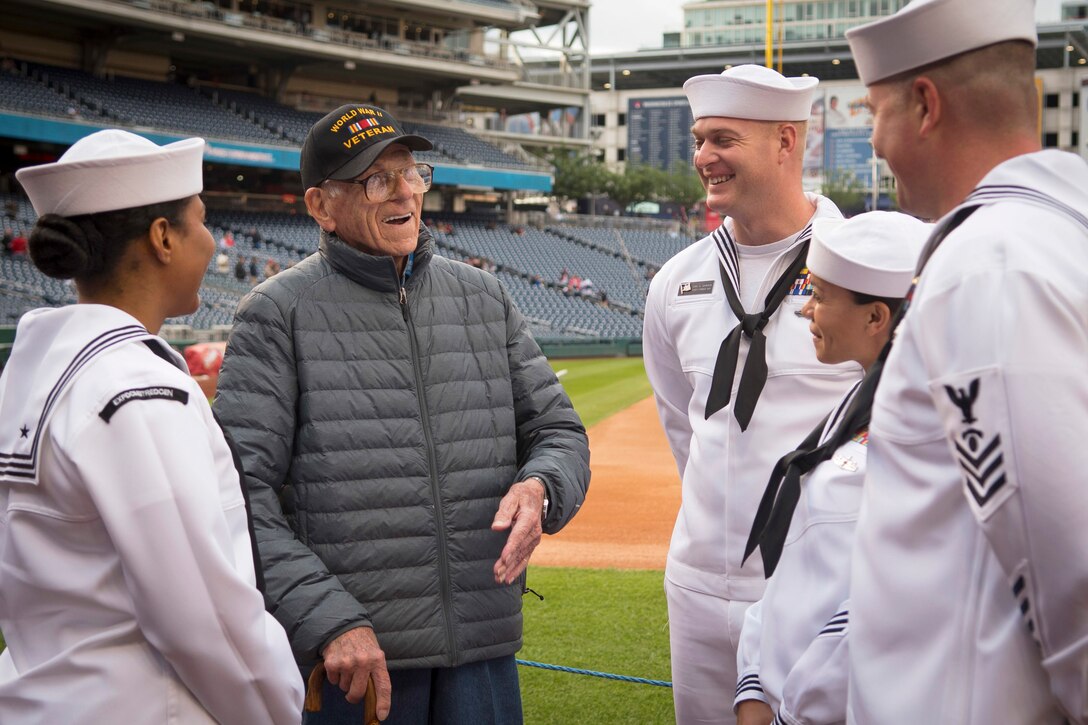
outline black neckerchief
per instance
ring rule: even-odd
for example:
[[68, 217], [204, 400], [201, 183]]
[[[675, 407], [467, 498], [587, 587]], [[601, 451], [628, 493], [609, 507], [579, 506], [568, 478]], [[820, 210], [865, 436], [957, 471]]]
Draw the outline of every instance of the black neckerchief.
[[[860, 381], [836, 410], [817, 425], [795, 450], [779, 459], [774, 468], [756, 513], [746, 545], [742, 563], [747, 560], [758, 544], [761, 552], [766, 577], [770, 577], [777, 566], [801, 492], [800, 479], [821, 463], [831, 458], [835, 451], [856, 434], [868, 427], [877, 377], [868, 376]], [[829, 436], [821, 437], [830, 419], [831, 423]]]
[[713, 235], [724, 260], [731, 263], [729, 267], [719, 261], [720, 273], [727, 300], [731, 310], [738, 320], [738, 324], [724, 339], [718, 352], [705, 410], [706, 420], [729, 404], [743, 336], [750, 340], [748, 355], [741, 373], [740, 383], [733, 411], [742, 431], [747, 429], [760, 395], [767, 379], [766, 340], [764, 329], [789, 291], [793, 282], [805, 267], [812, 224], [807, 225], [798, 236], [797, 245], [801, 248], [794, 261], [777, 280], [766, 297], [764, 310], [747, 315], [739, 298], [739, 265], [735, 255], [735, 244], [724, 224]]

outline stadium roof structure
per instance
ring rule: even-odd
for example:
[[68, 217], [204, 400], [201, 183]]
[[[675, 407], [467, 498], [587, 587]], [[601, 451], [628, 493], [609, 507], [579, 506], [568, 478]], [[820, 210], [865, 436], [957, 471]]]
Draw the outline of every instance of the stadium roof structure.
[[[356, 33], [341, 33], [317, 26], [305, 28], [286, 20], [220, 10], [211, 3], [149, 0], [9, 0], [5, 4], [5, 22], [12, 30], [27, 22], [32, 32], [63, 36], [133, 51], [165, 53], [194, 64], [253, 63], [290, 70], [323, 64], [344, 69], [345, 61], [365, 68], [391, 74], [383, 78], [392, 83], [423, 78], [448, 79], [462, 83], [473, 77], [508, 82], [519, 76], [512, 65], [469, 57], [446, 57], [419, 44], [407, 42], [389, 46]], [[446, 5], [445, 15], [455, 6], [461, 22], [485, 22], [489, 14], [495, 23], [507, 19], [520, 25], [525, 21], [524, 16], [461, 0], [450, 0]], [[439, 5], [421, 0], [404, 0], [402, 13], [416, 6]], [[42, 26], [43, 11], [48, 13], [49, 26]]]
[[[596, 91], [604, 89], [607, 82], [613, 90], [681, 88], [685, 80], [695, 75], [719, 73], [727, 67], [747, 63], [763, 64], [765, 59], [765, 45], [759, 43], [742, 45], [682, 47], [642, 50], [635, 52], [594, 56], [591, 60], [591, 87]], [[856, 80], [858, 76], [845, 39], [812, 41], [790, 41], [783, 44], [782, 57], [783, 73], [788, 76], [812, 75], [823, 80]], [[1088, 58], [1088, 26], [1082, 20], [1040, 25], [1037, 65], [1040, 69], [1071, 67]]]
[[[585, 18], [590, 0], [339, 0], [335, 5], [367, 14], [403, 18], [406, 25], [440, 29], [444, 32], [487, 32], [489, 45], [500, 48], [499, 52], [455, 51], [439, 44], [351, 32], [321, 25], [220, 9], [216, 3], [179, 0], [5, 0], [5, 29], [83, 42], [87, 48], [84, 66], [93, 65], [111, 48], [152, 53], [166, 53], [189, 68], [222, 68], [225, 64], [256, 65], [277, 70], [282, 78], [299, 71], [343, 82], [371, 80], [379, 72], [383, 83], [428, 94], [438, 93], [449, 102], [460, 94], [462, 102], [496, 108], [541, 111], [564, 106], [585, 106], [588, 95], [588, 47]], [[521, 54], [538, 58], [542, 52], [555, 59], [560, 72], [544, 75], [526, 68]]]
[[[589, 68], [587, 16], [591, 0], [338, 0], [334, 3], [284, 1], [274, 5], [301, 9], [294, 17], [229, 9], [251, 5], [189, 0], [5, 0], [5, 31], [82, 50], [66, 60], [95, 75], [108, 72], [113, 51], [169, 58], [170, 71], [177, 69], [178, 78], [195, 77], [228, 87], [245, 86], [247, 73], [259, 72], [258, 90], [269, 98], [281, 98], [290, 82], [311, 79], [347, 87], [384, 88], [399, 99], [402, 108], [418, 109], [438, 121], [452, 110], [514, 114], [580, 107], [575, 138], [558, 141], [588, 144]], [[268, 147], [255, 151], [224, 142], [222, 160], [287, 169], [293, 162], [290, 151]], [[540, 191], [551, 188], [550, 174], [543, 173], [546, 183], [504, 173], [502, 179], [477, 186]], [[61, 119], [34, 125], [37, 140], [64, 143], [76, 132]], [[4, 117], [0, 132], [28, 139], [25, 119]], [[336, 20], [340, 11], [368, 21], [367, 30]], [[489, 136], [501, 142], [519, 142], [517, 135], [499, 133]], [[369, 19], [389, 21], [381, 30], [369, 31]], [[56, 63], [55, 59], [31, 57], [27, 60]], [[550, 59], [546, 68], [535, 63], [540, 58]]]

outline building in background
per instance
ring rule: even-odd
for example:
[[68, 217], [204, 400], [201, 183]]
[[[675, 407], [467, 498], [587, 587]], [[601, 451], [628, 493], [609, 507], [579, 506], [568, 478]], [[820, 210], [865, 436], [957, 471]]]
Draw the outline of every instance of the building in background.
[[[773, 34], [786, 42], [845, 39], [845, 30], [891, 14], [907, 4], [907, 0], [777, 0], [774, 4], [775, 19]], [[766, 35], [767, 0], [702, 0], [683, 5], [684, 25], [681, 45], [685, 47], [738, 45], [764, 42]]]
[[1063, 2], [1061, 17], [1063, 21], [1082, 20], [1088, 20], [1088, 3], [1076, 1], [1068, 2]]
[[[680, 46], [600, 56], [592, 58], [591, 136], [596, 155], [615, 169], [633, 161], [667, 168], [681, 158], [690, 159], [690, 141], [683, 139], [683, 127], [690, 122], [681, 86], [693, 75], [718, 73], [736, 64], [765, 62], [766, 1], [760, 0], [710, 0], [684, 5], [685, 23]], [[873, 193], [873, 171], [877, 170], [877, 193], [888, 194], [894, 182], [885, 166], [874, 163], [869, 142], [871, 119], [864, 104], [865, 90], [858, 77], [843, 34], [846, 29], [892, 13], [907, 3], [903, 0], [818, 0], [803, 2], [774, 2], [783, 39], [780, 56], [783, 73], [788, 76], [812, 75], [821, 79], [810, 118], [805, 163], [805, 185], [810, 190], [819, 190], [829, 183], [850, 184]], [[1088, 26], [1084, 2], [1065, 3], [1063, 21], [1040, 25], [1037, 61], [1040, 96], [1040, 134], [1043, 147], [1068, 149], [1088, 158], [1087, 105], [1081, 100], [1088, 81]]]

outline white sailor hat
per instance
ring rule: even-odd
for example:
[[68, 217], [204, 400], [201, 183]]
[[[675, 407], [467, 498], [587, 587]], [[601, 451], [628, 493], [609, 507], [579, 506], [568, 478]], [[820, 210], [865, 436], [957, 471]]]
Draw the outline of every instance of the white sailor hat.
[[205, 141], [199, 138], [191, 138], [161, 146], [133, 133], [116, 129], [107, 129], [89, 135], [74, 143], [57, 162], [21, 169], [15, 175], [26, 191], [36, 212], [40, 215], [51, 213], [68, 217], [143, 206], [186, 198], [200, 193], [203, 188], [202, 160]]
[[845, 31], [859, 76], [864, 84], [870, 85], [907, 71], [966, 52], [1004, 41], [1023, 40], [1038, 45], [1034, 15], [1035, 0], [987, 0], [986, 4], [971, 0], [914, 0], [891, 16]]
[[787, 78], [772, 69], [752, 64], [733, 66], [719, 75], [698, 75], [687, 80], [683, 86], [696, 120], [705, 117], [720, 117], [767, 121], [807, 121], [810, 116], [814, 91], [820, 80], [813, 77], [799, 77]]
[[850, 219], [818, 219], [813, 222], [812, 238], [807, 259], [808, 270], [820, 278], [848, 290], [879, 297], [898, 298], [904, 297], [912, 282], [917, 260], [933, 226], [903, 213], [875, 211], [858, 215]]

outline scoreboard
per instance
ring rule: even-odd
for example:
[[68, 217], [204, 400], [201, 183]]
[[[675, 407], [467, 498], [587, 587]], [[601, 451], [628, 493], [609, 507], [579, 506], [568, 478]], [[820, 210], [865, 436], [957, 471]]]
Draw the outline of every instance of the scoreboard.
[[647, 165], [668, 171], [677, 161], [690, 164], [692, 156], [692, 142], [691, 129], [693, 118], [688, 100], [684, 95], [679, 97], [637, 98], [629, 99], [627, 119], [627, 163]]

